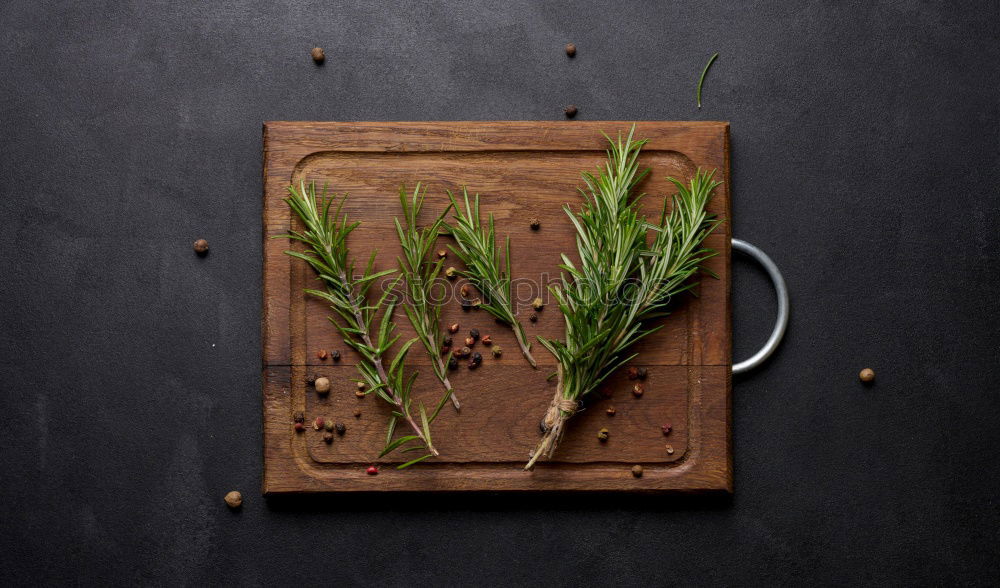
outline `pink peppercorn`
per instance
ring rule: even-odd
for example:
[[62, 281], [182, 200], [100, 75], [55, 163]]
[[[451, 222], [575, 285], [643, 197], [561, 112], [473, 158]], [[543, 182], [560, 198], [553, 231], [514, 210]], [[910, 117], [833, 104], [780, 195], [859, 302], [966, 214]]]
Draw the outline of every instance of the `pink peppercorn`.
[[305, 428], [304, 423], [300, 422], [296, 422], [295, 421], [294, 428], [297, 432], [302, 432]]
[[367, 475], [377, 475], [378, 473], [378, 469], [376, 466], [372, 465], [373, 466], [369, 466], [366, 470]]
[[665, 423], [667, 424], [663, 424], [661, 428], [664, 435], [668, 435], [672, 432], [672, 427], [670, 423]]

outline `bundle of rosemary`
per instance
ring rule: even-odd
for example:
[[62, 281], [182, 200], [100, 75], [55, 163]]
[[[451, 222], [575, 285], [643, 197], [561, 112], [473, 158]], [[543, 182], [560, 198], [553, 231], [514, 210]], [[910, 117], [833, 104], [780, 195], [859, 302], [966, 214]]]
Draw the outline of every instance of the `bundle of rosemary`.
[[694, 286], [690, 279], [714, 252], [701, 244], [720, 221], [709, 216], [704, 208], [718, 183], [712, 180], [714, 173], [698, 170], [688, 187], [670, 177], [678, 192], [668, 213], [669, 200], [665, 198], [658, 223], [652, 223], [639, 214], [638, 205], [642, 195], [633, 196], [633, 190], [649, 171], [639, 171], [638, 156], [645, 141], [633, 140], [634, 126], [626, 139], [609, 140], [608, 161], [599, 175], [583, 173], [586, 190], [580, 189], [584, 202], [576, 214], [568, 205], [563, 208], [574, 225], [580, 262], [578, 266], [562, 254], [561, 283], [550, 288], [563, 314], [566, 328], [565, 341], [538, 339], [557, 358], [557, 389], [542, 422], [544, 433], [525, 468], [530, 470], [539, 458], [552, 456], [562, 436], [567, 420], [575, 414], [588, 394], [592, 393], [616, 369], [636, 356], [627, 354], [628, 347], [661, 327], [647, 325], [649, 320], [666, 315], [670, 297]]
[[441, 307], [433, 299], [433, 290], [444, 260], [431, 261], [431, 252], [444, 224], [444, 219], [451, 207], [450, 203], [445, 209], [430, 225], [423, 228], [417, 227], [417, 219], [422, 209], [426, 193], [419, 182], [409, 197], [404, 187], [400, 186], [399, 197], [403, 215], [403, 223], [396, 217], [394, 223], [404, 256], [397, 260], [405, 283], [408, 299], [403, 308], [419, 339], [430, 356], [434, 373], [448, 392], [455, 408], [459, 409], [460, 405], [448, 377], [447, 366], [452, 353], [441, 354], [442, 336], [440, 330], [440, 319]]
[[[356, 365], [367, 393], [374, 393], [391, 406], [386, 443], [380, 457], [411, 442], [403, 451], [424, 450], [425, 454], [397, 467], [404, 468], [439, 454], [432, 444], [430, 426], [451, 393], [445, 394], [429, 417], [422, 403], [418, 405], [420, 423], [412, 414], [412, 386], [417, 374], [404, 375], [404, 365], [408, 350], [418, 339], [411, 339], [401, 346], [387, 368], [382, 360], [398, 339], [392, 317], [397, 304], [393, 292], [403, 276], [396, 277], [372, 305], [366, 298], [378, 280], [395, 272], [395, 270], [374, 271], [376, 252], [372, 253], [361, 276], [356, 276], [354, 261], [349, 259], [348, 236], [361, 223], [348, 221], [346, 213], [341, 212], [346, 195], [333, 207], [337, 199], [325, 189], [317, 196], [315, 183], [306, 184], [303, 180], [299, 188], [289, 186], [290, 197], [285, 200], [304, 225], [304, 231], [290, 230], [288, 234], [276, 236], [302, 242], [305, 246], [305, 252], [288, 250], [286, 254], [308, 262], [325, 288], [304, 290], [309, 294], [325, 300], [340, 319], [329, 317], [348, 345], [357, 351], [363, 359]], [[394, 439], [395, 428], [400, 419], [412, 430], [411, 434]], [[375, 321], [380, 313], [381, 317], [376, 328]]]
[[460, 207], [453, 194], [449, 190], [448, 195], [455, 210], [454, 224], [448, 227], [457, 244], [449, 247], [467, 268], [459, 274], [468, 279], [484, 297], [484, 303], [479, 306], [501, 322], [512, 328], [523, 356], [533, 368], [537, 368], [536, 362], [530, 352], [530, 344], [520, 323], [516, 318], [511, 296], [510, 236], [506, 237], [502, 262], [500, 256], [500, 248], [496, 246], [494, 218], [490, 213], [485, 229], [481, 223], [478, 193], [471, 202], [467, 191], [463, 187], [464, 207]]

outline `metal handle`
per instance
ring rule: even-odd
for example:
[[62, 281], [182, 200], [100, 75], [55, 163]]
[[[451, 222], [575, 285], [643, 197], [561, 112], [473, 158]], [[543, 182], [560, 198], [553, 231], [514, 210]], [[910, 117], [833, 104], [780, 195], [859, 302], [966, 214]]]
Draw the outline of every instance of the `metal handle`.
[[732, 374], [744, 373], [755, 368], [764, 362], [777, 348], [785, 333], [789, 317], [789, 297], [785, 282], [777, 266], [763, 251], [747, 242], [734, 238], [731, 242], [733, 249], [741, 252], [755, 259], [768, 273], [774, 286], [778, 303], [778, 312], [775, 326], [764, 346], [749, 358], [732, 366]]

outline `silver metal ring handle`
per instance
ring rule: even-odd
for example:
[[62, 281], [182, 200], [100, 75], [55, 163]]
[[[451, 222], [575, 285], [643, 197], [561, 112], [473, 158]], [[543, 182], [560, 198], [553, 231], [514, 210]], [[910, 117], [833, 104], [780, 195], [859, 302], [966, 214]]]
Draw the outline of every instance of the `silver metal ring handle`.
[[733, 249], [748, 255], [756, 260], [768, 273], [775, 289], [778, 303], [778, 312], [775, 326], [764, 346], [749, 358], [732, 366], [732, 374], [738, 374], [748, 372], [761, 364], [770, 357], [777, 348], [785, 333], [789, 317], [789, 296], [785, 282], [776, 264], [760, 249], [747, 242], [734, 238], [731, 242]]

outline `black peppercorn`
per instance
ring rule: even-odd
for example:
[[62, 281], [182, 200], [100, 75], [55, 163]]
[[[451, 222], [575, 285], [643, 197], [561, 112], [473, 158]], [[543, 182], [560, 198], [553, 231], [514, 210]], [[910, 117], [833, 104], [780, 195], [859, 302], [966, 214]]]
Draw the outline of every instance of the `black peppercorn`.
[[540, 220], [536, 218], [532, 218], [530, 222], [530, 228], [535, 231], [539, 230], [540, 226]]
[[448, 368], [451, 370], [455, 370], [458, 366], [458, 362], [455, 356], [453, 356], [449, 358], [448, 364]]
[[534, 314], [534, 313], [529, 316], [529, 321], [533, 323], [537, 322], [538, 318], [537, 314]]
[[346, 433], [346, 428], [345, 424], [341, 423], [336, 423], [335, 428], [337, 435], [342, 436]]
[[328, 431], [323, 434], [323, 439], [325, 443], [330, 444], [333, 442], [334, 438], [333, 433]]
[[306, 379], [306, 383], [308, 386], [312, 386], [315, 384], [316, 376], [314, 375], [308, 375]]
[[209, 247], [207, 240], [203, 239], [199, 239], [194, 242], [193, 247], [194, 251], [199, 255], [204, 255], [208, 253]]
[[297, 411], [294, 415], [294, 419], [293, 419], [295, 423], [303, 423], [304, 421], [304, 413], [301, 411]]
[[471, 301], [467, 300], [462, 300], [461, 302], [461, 306], [462, 310], [467, 312], [471, 310], [473, 308], [473, 304]]
[[468, 365], [469, 369], [474, 369], [478, 367], [482, 362], [482, 357], [480, 353], [476, 352], [471, 354], [472, 355]]
[[335, 361], [339, 361], [341, 358], [341, 353], [337, 350], [335, 350], [331, 352], [330, 357]]
[[637, 378], [640, 380], [645, 380], [648, 374], [647, 368], [643, 367], [639, 367], [638, 369], [637, 367]]
[[452, 337], [451, 337], [445, 336], [442, 341], [442, 345], [446, 346], [450, 346], [454, 343]]
[[578, 112], [577, 107], [573, 105], [570, 105], [564, 108], [565, 117], [569, 118], [574, 118]]
[[480, 337], [480, 333], [478, 329], [471, 329], [469, 333], [469, 336], [474, 340], [478, 340]]

